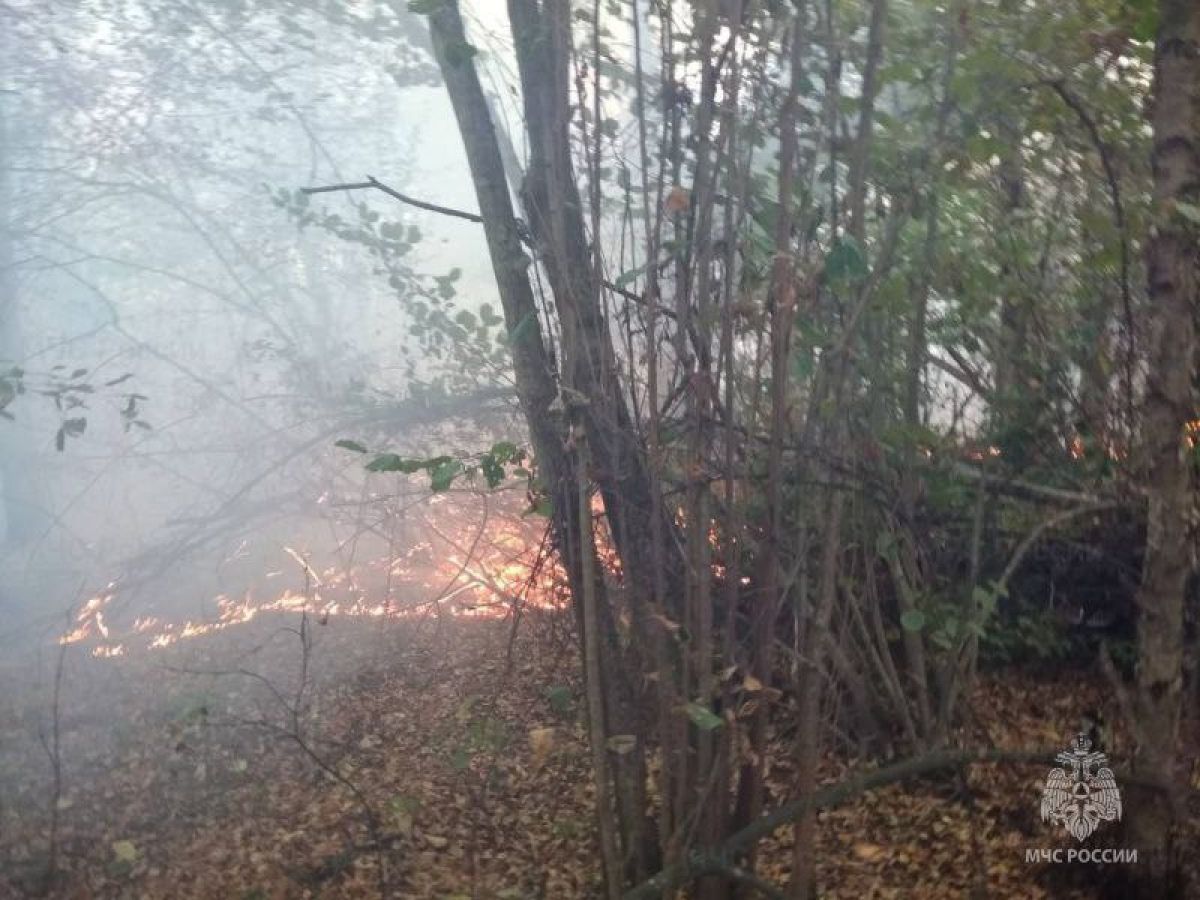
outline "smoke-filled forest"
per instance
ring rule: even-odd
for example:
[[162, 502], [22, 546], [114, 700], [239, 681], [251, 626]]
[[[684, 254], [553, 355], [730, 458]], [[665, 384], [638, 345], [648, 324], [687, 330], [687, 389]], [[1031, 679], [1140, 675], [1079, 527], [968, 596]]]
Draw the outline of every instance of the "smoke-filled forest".
[[1194, 0], [0, 0], [0, 898], [293, 900], [817, 900], [823, 898], [1158, 900], [1200, 897], [1200, 345], [1200, 5]]

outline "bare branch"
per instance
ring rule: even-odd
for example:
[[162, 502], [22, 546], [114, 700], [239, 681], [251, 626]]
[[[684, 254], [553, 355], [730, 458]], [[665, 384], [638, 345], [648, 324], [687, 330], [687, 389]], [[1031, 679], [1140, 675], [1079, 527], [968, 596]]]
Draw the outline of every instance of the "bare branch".
[[369, 189], [377, 189], [403, 203], [432, 212], [477, 223], [483, 223], [482, 215], [443, 206], [418, 199], [402, 193], [368, 175], [366, 181], [360, 182], [301, 188], [300, 193], [307, 195], [332, 192], [342, 192]]

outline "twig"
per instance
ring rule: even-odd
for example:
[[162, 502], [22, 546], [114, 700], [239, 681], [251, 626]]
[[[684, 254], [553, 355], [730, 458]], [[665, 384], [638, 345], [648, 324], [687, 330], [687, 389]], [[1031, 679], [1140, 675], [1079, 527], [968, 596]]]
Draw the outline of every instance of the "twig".
[[299, 641], [301, 655], [296, 687], [290, 698], [267, 676], [242, 667], [230, 670], [181, 668], [165, 666], [169, 671], [216, 676], [235, 675], [252, 679], [263, 684], [285, 713], [283, 726], [271, 721], [264, 712], [261, 719], [247, 722], [294, 744], [317, 768], [350, 793], [361, 809], [378, 864], [377, 883], [380, 899], [385, 900], [389, 896], [386, 848], [382, 839], [383, 827], [380, 818], [365, 792], [313, 746], [316, 738], [311, 739], [304, 734], [304, 718], [311, 680], [312, 641], [309, 611], [316, 597], [313, 583], [319, 583], [319, 578], [306, 559], [294, 550], [284, 547], [286, 551], [301, 565], [305, 579], [305, 603], [302, 609], [300, 627], [280, 629], [296, 635]]
[[[63, 643], [60, 647], [56, 664], [51, 707], [51, 735], [48, 743], [42, 734], [42, 743], [51, 764], [52, 774], [52, 784], [47, 858], [41, 886], [42, 893], [49, 894], [57, 874], [59, 848], [59, 806], [62, 794], [62, 778], [60, 704], [65, 658], [69, 644]], [[72, 619], [73, 607], [68, 613], [68, 624]]]
[[[483, 219], [479, 214], [431, 203], [402, 193], [368, 174], [367, 181], [301, 188], [300, 193], [307, 195], [335, 192], [344, 192], [369, 189], [376, 189], [401, 202], [418, 208], [482, 225]], [[649, 306], [650, 302], [646, 297], [620, 286], [608, 279], [602, 279], [601, 283], [604, 288], [638, 305]], [[677, 316], [674, 311], [658, 306], [657, 312], [673, 319]], [[520, 236], [527, 245], [531, 243], [530, 237], [524, 234]], [[665, 260], [660, 266], [666, 266], [672, 260]]]
[[300, 193], [308, 195], [331, 192], [341, 192], [368, 189], [376, 189], [406, 204], [432, 212], [477, 223], [483, 223], [482, 215], [439, 205], [404, 194], [368, 175], [366, 181], [360, 182], [301, 188]]
[[1133, 307], [1130, 283], [1130, 244], [1119, 180], [1110, 149], [1101, 136], [1095, 121], [1081, 101], [1069, 91], [1062, 78], [1040, 80], [1032, 85], [1048, 87], [1056, 93], [1081, 121], [1099, 155], [1109, 189], [1113, 209], [1114, 223], [1117, 229], [1120, 245], [1120, 281], [1123, 309], [1128, 339], [1125, 362], [1126, 396], [1128, 427], [1133, 428], [1133, 377], [1135, 337]]
[[1118, 504], [1109, 502], [1100, 502], [1061, 511], [1045, 519], [1031, 530], [1014, 552], [1010, 560], [997, 582], [998, 588], [1003, 589], [1023, 561], [1027, 554], [1045, 532], [1070, 519], [1089, 514], [1106, 511], [1115, 508]]

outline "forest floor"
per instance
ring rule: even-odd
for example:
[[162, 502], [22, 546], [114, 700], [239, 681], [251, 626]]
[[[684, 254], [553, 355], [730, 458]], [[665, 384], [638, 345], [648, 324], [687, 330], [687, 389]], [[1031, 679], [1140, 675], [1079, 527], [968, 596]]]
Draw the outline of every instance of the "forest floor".
[[[298, 615], [278, 613], [162, 650], [103, 659], [71, 644], [63, 658], [58, 720], [60, 776], [55, 789], [53, 691], [57, 652], [49, 649], [40, 664], [0, 673], [7, 688], [0, 700], [0, 897], [25, 897], [47, 867], [52, 808], [57, 807], [58, 875], [49, 896], [68, 898], [225, 898], [255, 900], [392, 896], [444, 900], [567, 900], [597, 897], [588, 757], [578, 714], [579, 684], [569, 623], [550, 613], [527, 616], [515, 632], [509, 620], [473, 618], [307, 620], [311, 652], [301, 652]], [[964, 789], [949, 779], [916, 781], [871, 792], [821, 815], [819, 880], [825, 898], [1092, 897], [1113, 866], [1027, 864], [1025, 850], [1073, 846], [1070, 838], [1040, 821], [1039, 804], [1047, 766], [975, 766]], [[964, 746], [1065, 747], [1085, 709], [1109, 706], [1100, 675], [1062, 673], [1042, 678], [1010, 672], [984, 678], [965, 706]], [[786, 799], [792, 776], [784, 734], [774, 737], [770, 803]], [[782, 835], [762, 847], [758, 869], [769, 878], [786, 881], [789, 853]], [[872, 763], [829, 755], [821, 775], [828, 782]], [[1193, 820], [1188, 838], [1200, 847], [1200, 828]], [[1088, 843], [1105, 846], [1102, 832]]]

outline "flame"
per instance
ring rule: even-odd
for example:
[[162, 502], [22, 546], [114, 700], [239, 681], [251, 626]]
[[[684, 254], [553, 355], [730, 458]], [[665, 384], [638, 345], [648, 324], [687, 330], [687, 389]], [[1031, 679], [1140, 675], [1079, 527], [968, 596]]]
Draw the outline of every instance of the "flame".
[[75, 618], [76, 626], [66, 634], [60, 637], [59, 644], [78, 643], [92, 636], [93, 629], [106, 639], [109, 635], [109, 630], [103, 620], [102, 611], [116, 596], [115, 592], [116, 582], [110, 582], [105, 591], [89, 598], [77, 614]]
[[981, 462], [990, 458], [997, 458], [1001, 456], [1002, 452], [1000, 448], [994, 445], [990, 445], [985, 448], [971, 447], [965, 451], [966, 458], [974, 462]]
[[[217, 610], [211, 619], [173, 622], [151, 615], [138, 616], [124, 628], [109, 606], [117, 595], [116, 582], [87, 601], [73, 620], [73, 627], [58, 639], [63, 644], [92, 641], [91, 654], [99, 658], [123, 656], [135, 649], [160, 650], [249, 623], [262, 615], [310, 615], [324, 625], [331, 617], [413, 619], [435, 612], [475, 618], [507, 616], [517, 602], [533, 608], [563, 608], [565, 575], [554, 560], [540, 560], [544, 522], [502, 510], [482, 519], [478, 512], [441, 494], [430, 499], [431, 517], [419, 531], [421, 539], [389, 556], [361, 561], [357, 565], [318, 567], [307, 553], [295, 546], [280, 546], [300, 570], [265, 570], [263, 580], [287, 576], [301, 583], [266, 595], [248, 589], [239, 599], [222, 593], [213, 598]], [[602, 533], [601, 559], [615, 575], [620, 569], [614, 552]], [[250, 552], [244, 541], [227, 559], [246, 559]]]

